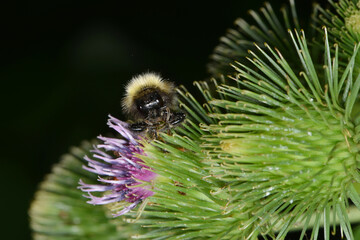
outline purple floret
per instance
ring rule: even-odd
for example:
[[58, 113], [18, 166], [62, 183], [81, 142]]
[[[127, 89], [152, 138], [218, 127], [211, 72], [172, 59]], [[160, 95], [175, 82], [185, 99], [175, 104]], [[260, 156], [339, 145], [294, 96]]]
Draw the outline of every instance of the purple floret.
[[[87, 193], [86, 197], [90, 199], [87, 203], [97, 205], [101, 205], [123, 201], [130, 203], [113, 216], [119, 216], [128, 212], [135, 207], [145, 199], [155, 194], [151, 189], [151, 184], [144, 186], [143, 182], [151, 182], [158, 176], [150, 168], [146, 166], [142, 160], [134, 155], [145, 155], [138, 141], [139, 139], [127, 128], [128, 124], [109, 115], [108, 125], [120, 134], [122, 138], [111, 138], [100, 136], [97, 138], [104, 142], [94, 146], [92, 158], [85, 156], [84, 159], [88, 162], [88, 166], [82, 166], [88, 171], [97, 174], [99, 184], [87, 184], [80, 180], [79, 187], [82, 191]], [[102, 196], [98, 197], [91, 194], [91, 192], [104, 192]], [[141, 184], [138, 188], [136, 186]]]

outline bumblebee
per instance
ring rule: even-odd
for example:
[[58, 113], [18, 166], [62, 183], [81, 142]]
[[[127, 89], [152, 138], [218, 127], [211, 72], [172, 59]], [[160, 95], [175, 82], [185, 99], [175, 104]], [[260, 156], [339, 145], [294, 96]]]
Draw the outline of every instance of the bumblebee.
[[164, 80], [158, 75], [154, 73], [147, 73], [133, 77], [126, 87], [126, 94], [122, 101], [123, 111], [135, 121], [129, 125], [129, 129], [140, 134], [149, 136], [151, 138], [157, 138], [159, 132], [167, 131], [183, 122], [185, 119], [185, 113], [175, 111], [177, 103], [175, 88], [175, 84]]

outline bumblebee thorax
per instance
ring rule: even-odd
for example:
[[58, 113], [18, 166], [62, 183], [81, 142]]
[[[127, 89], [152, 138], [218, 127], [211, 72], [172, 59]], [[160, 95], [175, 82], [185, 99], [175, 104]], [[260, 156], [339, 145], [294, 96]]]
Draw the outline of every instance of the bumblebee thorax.
[[139, 93], [135, 99], [135, 104], [138, 111], [145, 116], [146, 116], [152, 111], [156, 111], [164, 107], [164, 101], [161, 95], [156, 88], [146, 88], [139, 92]]

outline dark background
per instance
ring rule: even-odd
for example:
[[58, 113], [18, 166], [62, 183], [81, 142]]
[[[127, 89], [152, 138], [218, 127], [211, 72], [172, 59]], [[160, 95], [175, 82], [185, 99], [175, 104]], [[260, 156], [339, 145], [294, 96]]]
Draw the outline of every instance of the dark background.
[[[0, 69], [2, 114], [1, 129], [2, 152], [1, 157], [2, 186], [1, 195], [2, 219], [6, 221], [1, 239], [30, 239], [27, 211], [37, 186], [61, 155], [67, 152], [70, 146], [77, 145], [84, 139], [91, 139], [102, 133], [107, 132], [106, 120], [109, 113], [122, 119], [120, 104], [124, 86], [132, 76], [149, 70], [161, 73], [163, 77], [191, 88], [193, 81], [207, 79], [206, 65], [209, 61], [209, 56], [226, 29], [233, 26], [233, 21], [239, 16], [249, 20], [248, 9], [260, 9], [264, 0], [240, 1], [206, 1], [192, 2], [178, 1], [174, 2], [132, 1], [81, 1], [54, 0], [52, 1], [22, 1], [2, 8], [1, 21]], [[312, 1], [300, 0], [298, 4], [300, 16], [309, 16]], [[287, 0], [271, 2], [277, 11]]]

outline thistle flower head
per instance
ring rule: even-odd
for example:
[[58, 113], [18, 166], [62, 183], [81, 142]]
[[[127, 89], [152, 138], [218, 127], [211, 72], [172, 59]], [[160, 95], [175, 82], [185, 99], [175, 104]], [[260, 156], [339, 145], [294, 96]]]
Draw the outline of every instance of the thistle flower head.
[[[250, 225], [268, 235], [272, 231], [278, 232], [277, 239], [282, 239], [293, 224], [303, 222], [304, 226], [301, 238], [303, 237], [310, 220], [313, 216], [321, 222], [320, 211], [324, 216], [325, 239], [329, 238], [330, 223], [340, 219], [341, 229], [349, 240], [353, 237], [347, 214], [348, 198], [354, 198], [354, 202], [358, 201], [358, 194], [355, 190], [354, 183], [359, 177], [357, 156], [360, 150], [358, 144], [357, 115], [353, 109], [359, 92], [360, 76], [352, 73], [359, 46], [353, 46], [353, 54], [345, 68], [339, 68], [338, 57], [338, 45], [331, 49], [325, 28], [324, 74], [317, 71], [307, 46], [304, 32], [289, 32], [298, 53], [299, 63], [302, 69], [299, 75], [295, 74], [291, 65], [279, 51], [268, 46], [266, 51], [259, 48], [259, 53], [251, 52], [253, 59], [248, 59], [260, 72], [256, 72], [241, 62], [233, 65], [239, 74], [233, 79], [239, 86], [223, 85], [217, 89], [227, 98], [210, 100], [210, 105], [224, 110], [209, 114], [217, 120], [216, 124], [209, 124], [203, 128], [212, 133], [203, 137], [203, 145], [210, 164], [209, 171], [219, 179], [229, 182], [234, 193], [230, 207], [244, 209], [249, 213], [249, 219], [239, 224], [242, 229], [248, 229]], [[312, 238], [318, 239], [318, 227], [314, 227]], [[330, 221], [330, 214], [334, 216]]]
[[[354, 111], [360, 86], [360, 75], [354, 74], [354, 63], [359, 49], [359, 45], [353, 46], [353, 55], [344, 67], [339, 66], [338, 45], [331, 45], [325, 28], [324, 60], [321, 72], [310, 54], [304, 32], [288, 31], [299, 62], [295, 68], [280, 51], [265, 44], [266, 49], [256, 46], [258, 51], [251, 51], [252, 58], [248, 58], [253, 68], [241, 61], [232, 65], [238, 74], [230, 80], [213, 80], [215, 92], [211, 90], [210, 82], [195, 82], [208, 103], [202, 105], [186, 90], [180, 90], [180, 101], [188, 113], [188, 124], [176, 130], [183, 137], [176, 135], [164, 137], [165, 143], [155, 143], [156, 149], [147, 148], [146, 152], [151, 152], [151, 157], [145, 160], [151, 167], [182, 183], [186, 197], [169, 193], [173, 187], [159, 186], [158, 193], [153, 198], [157, 203], [144, 211], [145, 220], [139, 220], [142, 224], [162, 228], [168, 225], [167, 234], [174, 237], [205, 237], [217, 239], [254, 239], [259, 235], [276, 239], [284, 239], [288, 232], [298, 226], [302, 228], [300, 239], [304, 238], [308, 228], [313, 227], [311, 239], [318, 239], [320, 225], [323, 225], [325, 240], [330, 238], [330, 228], [338, 223], [341, 227], [341, 233], [348, 239], [353, 239], [348, 212], [350, 199], [360, 207], [360, 197], [356, 190], [357, 182], [360, 178], [358, 167], [359, 139], [359, 115]], [[185, 176], [192, 174], [191, 182], [197, 181], [196, 193], [189, 194], [188, 183]], [[188, 206], [195, 203], [199, 206], [206, 206], [206, 209], [198, 209], [189, 216], [184, 214]], [[206, 196], [201, 204], [189, 197], [200, 195]], [[179, 164], [169, 170], [169, 159], [174, 159]], [[153, 216], [162, 216], [166, 208], [166, 217], [159, 219]], [[154, 231], [145, 236], [149, 238], [156, 236]], [[193, 122], [197, 122], [199, 127], [195, 127]], [[166, 149], [167, 154], [163, 154], [162, 149]], [[294, 69], [300, 69], [299, 75]], [[182, 153], [179, 149], [185, 149]]]
[[[331, 0], [328, 2], [331, 4], [334, 11], [328, 9], [324, 9], [319, 5], [316, 6], [316, 9], [319, 14], [313, 18], [314, 23], [318, 23], [322, 26], [326, 26], [328, 30], [328, 34], [330, 39], [338, 44], [341, 51], [339, 51], [339, 56], [346, 59], [352, 56], [354, 43], [358, 43], [360, 40], [360, 2], [357, 0], [342, 0], [335, 2]], [[358, 73], [360, 65], [360, 55], [356, 57], [354, 72]], [[318, 29], [318, 31], [322, 34], [324, 33]]]
[[300, 29], [299, 22], [296, 11], [295, 2], [294, 0], [290, 0], [290, 5], [281, 9], [281, 16], [277, 16], [270, 3], [266, 2], [259, 12], [252, 10], [249, 11], [249, 15], [253, 18], [253, 22], [246, 22], [243, 18], [239, 18], [234, 22], [235, 28], [227, 30], [226, 35], [220, 38], [220, 44], [215, 48], [213, 53], [211, 56], [211, 61], [208, 65], [208, 71], [216, 77], [220, 75], [225, 75], [234, 73], [234, 69], [230, 65], [234, 62], [248, 55], [249, 57], [248, 50], [254, 50], [256, 49], [253, 43], [256, 42], [260, 48], [265, 48], [264, 43], [277, 47], [287, 58], [290, 62], [296, 54], [291, 45], [291, 40], [285, 29]]
[[[360, 34], [360, 30], [359, 26], [360, 22], [360, 5], [358, 1], [352, 0], [342, 0], [337, 3], [330, 2], [336, 10], [337, 14], [329, 14], [334, 22], [333, 24], [338, 24], [329, 29], [331, 33], [332, 31], [338, 38], [343, 40], [350, 39], [359, 40]], [[339, 35], [342, 32], [343, 36]]]
[[[99, 184], [86, 184], [81, 179], [79, 188], [88, 194], [85, 196], [91, 199], [87, 203], [98, 205], [110, 204], [113, 211], [120, 208], [113, 216], [123, 215], [135, 207], [144, 200], [154, 194], [151, 188], [152, 181], [158, 176], [148, 167], [144, 163], [137, 155], [145, 155], [138, 140], [127, 128], [127, 123], [121, 121], [115, 118], [110, 116], [108, 123], [109, 127], [117, 131], [121, 136], [121, 138], [112, 138], [100, 136], [98, 138], [104, 143], [96, 145], [92, 151], [93, 155], [92, 158], [85, 156], [85, 160], [88, 162], [88, 166], [84, 166], [85, 169], [98, 175], [98, 180]], [[91, 192], [101, 192], [103, 196], [94, 196]]]
[[353, 12], [346, 17], [345, 20], [345, 25], [347, 28], [348, 29], [352, 31], [356, 34], [359, 35], [360, 33], [360, 11], [358, 8], [357, 10], [353, 10]]

